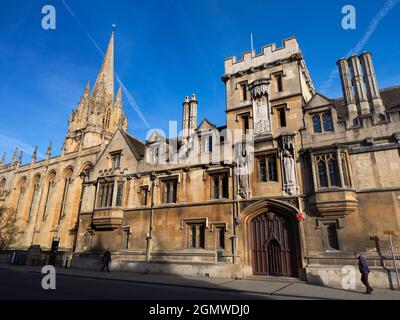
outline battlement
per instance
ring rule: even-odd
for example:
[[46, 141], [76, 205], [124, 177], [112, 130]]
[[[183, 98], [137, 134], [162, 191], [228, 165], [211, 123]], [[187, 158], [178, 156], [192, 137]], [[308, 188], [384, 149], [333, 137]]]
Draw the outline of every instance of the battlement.
[[263, 64], [267, 64], [272, 63], [276, 61], [288, 58], [295, 54], [301, 54], [301, 52], [296, 37], [292, 37], [284, 40], [282, 47], [277, 48], [275, 43], [267, 45], [262, 48], [262, 53], [257, 54], [255, 50], [249, 51], [242, 54], [242, 59], [238, 60], [236, 56], [230, 57], [225, 60], [225, 75], [232, 74], [242, 71], [246, 70], [252, 67], [256, 67]]

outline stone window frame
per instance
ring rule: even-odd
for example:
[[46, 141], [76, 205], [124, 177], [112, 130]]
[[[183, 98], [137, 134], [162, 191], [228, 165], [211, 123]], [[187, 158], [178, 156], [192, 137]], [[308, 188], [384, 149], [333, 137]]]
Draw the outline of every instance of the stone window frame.
[[[288, 111], [290, 111], [290, 109], [287, 104], [288, 103], [282, 103], [280, 104], [279, 104], [271, 106], [271, 114], [275, 114], [275, 117], [278, 129], [284, 129], [288, 127], [288, 119], [287, 114], [288, 116]], [[284, 111], [285, 122], [285, 126], [283, 126], [281, 125], [281, 121], [279, 117], [279, 113], [278, 110], [280, 110], [283, 109]]]
[[116, 170], [121, 169], [121, 161], [123, 154], [122, 155], [122, 150], [118, 150], [109, 153], [110, 157], [111, 165], [112, 170]]
[[[329, 148], [316, 150], [312, 150], [310, 155], [311, 163], [311, 167], [313, 180], [314, 190], [317, 191], [337, 189], [345, 189], [349, 188], [351, 189], [354, 184], [353, 179], [352, 169], [350, 164], [348, 152], [346, 148], [341, 146], [334, 148]], [[318, 169], [317, 162], [317, 158], [328, 154], [332, 155], [336, 161], [339, 185], [335, 186], [331, 185], [328, 180], [328, 187], [321, 187], [320, 185]], [[329, 180], [329, 169], [327, 169], [326, 173]], [[345, 167], [342, 166], [345, 165]]]
[[[148, 185], [141, 185], [139, 188], [139, 196], [140, 206], [143, 207], [147, 207], [148, 205], [150, 192], [150, 186]], [[146, 191], [146, 197], [144, 197], [144, 191]], [[146, 199], [146, 201], [143, 200]]]
[[[324, 242], [325, 251], [328, 252], [341, 252], [343, 247], [342, 244], [341, 238], [339, 235], [339, 230], [343, 228], [342, 227], [341, 219], [337, 219], [331, 218], [333, 219], [325, 219], [317, 220], [317, 229], [322, 229]], [[335, 227], [336, 237], [337, 244], [338, 248], [331, 247], [328, 235], [327, 228], [332, 225]]]
[[[210, 170], [206, 172], [209, 180], [210, 192], [210, 200], [218, 200], [229, 199], [230, 197], [230, 191], [229, 189], [230, 185], [229, 181], [230, 179], [230, 172], [229, 168], [221, 168], [223, 169], [211, 170]], [[219, 177], [219, 188], [218, 186], [219, 197], [217, 198], [214, 197], [214, 179], [215, 177]], [[222, 176], [226, 176], [227, 188], [227, 195], [228, 196], [224, 197]]]
[[[212, 224], [211, 222], [210, 232], [215, 232], [215, 245], [216, 243], [215, 249], [218, 250], [226, 250], [227, 239], [226, 235], [228, 232], [228, 224], [225, 222], [213, 222]], [[224, 232], [224, 247], [219, 247], [219, 237], [220, 235], [217, 231], [222, 228], [223, 228]]]
[[[239, 102], [241, 103], [245, 103], [250, 101], [249, 98], [251, 95], [249, 89], [249, 84], [248, 80], [244, 80], [236, 83], [236, 90], [239, 90]], [[244, 89], [245, 87], [245, 91]]]
[[[178, 175], [173, 175], [175, 176], [171, 176], [161, 177], [159, 178], [160, 184], [160, 189], [161, 195], [160, 199], [162, 204], [175, 204], [179, 202], [179, 192], [178, 192], [180, 180]], [[167, 199], [165, 198], [166, 192], [165, 188], [166, 184], [170, 184], [172, 182], [176, 183], [175, 184], [175, 195], [173, 195], [173, 198], [175, 198], [175, 202], [174, 200], [170, 201], [170, 195], [167, 190]]]
[[[101, 179], [98, 183], [98, 188], [96, 200], [96, 209], [99, 210], [103, 210], [108, 209], [113, 207], [114, 203], [114, 191], [115, 187], [119, 182], [114, 179]], [[104, 200], [105, 198], [105, 203], [103, 206]], [[105, 194], [102, 192], [106, 192]]]
[[87, 228], [85, 234], [85, 245], [84, 247], [86, 251], [91, 249], [92, 247], [92, 243], [93, 237], [95, 234], [95, 230], [91, 228]]
[[[271, 79], [273, 79], [273, 86], [274, 92], [275, 94], [279, 94], [285, 91], [284, 79], [286, 75], [285, 76], [284, 70], [280, 70], [282, 71], [279, 71], [271, 73]], [[278, 84], [277, 78], [279, 77], [280, 79], [280, 87]]]
[[[278, 182], [280, 181], [279, 172], [279, 166], [278, 168], [279, 161], [278, 150], [276, 149], [272, 149], [274, 150], [270, 150], [261, 152], [255, 152], [254, 156], [256, 167], [254, 171], [257, 176], [257, 182], [260, 183]], [[269, 179], [269, 178], [268, 158], [274, 158], [275, 162], [275, 172], [276, 180], [273, 180]], [[266, 181], [262, 181], [260, 175], [260, 158], [265, 159], [266, 167]]]
[[[329, 107], [316, 111], [310, 112], [309, 116], [310, 116], [311, 121], [311, 125], [313, 134], [334, 133], [335, 131], [334, 120], [332, 111], [330, 107]], [[324, 115], [326, 114], [329, 113], [330, 119], [331, 130], [326, 130], [325, 125], [324, 119]], [[315, 117], [318, 117], [319, 122], [320, 132], [316, 131], [314, 120]]]
[[131, 226], [122, 226], [121, 229], [122, 240], [121, 245], [122, 250], [129, 250], [131, 237], [132, 233], [131, 228]]

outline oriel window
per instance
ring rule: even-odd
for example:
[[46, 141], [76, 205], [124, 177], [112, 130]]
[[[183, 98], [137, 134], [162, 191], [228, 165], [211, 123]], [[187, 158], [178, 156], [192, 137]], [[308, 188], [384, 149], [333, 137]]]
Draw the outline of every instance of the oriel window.
[[[104, 182], [100, 183], [99, 187], [99, 191], [98, 208], [103, 208], [112, 207], [113, 203], [114, 185], [114, 181], [109, 181], [111, 182]], [[121, 200], [122, 198], [122, 193], [121, 195]]]
[[116, 205], [117, 207], [121, 207], [122, 206], [123, 194], [123, 184], [121, 183], [119, 183], [117, 187]]
[[334, 154], [325, 154], [321, 155], [316, 155], [316, 162], [318, 177], [318, 187], [323, 188], [340, 187], [340, 181], [339, 170], [337, 162], [336, 155]]

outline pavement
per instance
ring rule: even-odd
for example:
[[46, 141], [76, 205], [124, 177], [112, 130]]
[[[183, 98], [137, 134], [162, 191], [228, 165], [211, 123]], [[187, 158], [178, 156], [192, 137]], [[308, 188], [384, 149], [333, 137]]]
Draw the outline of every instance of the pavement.
[[162, 300], [187, 299], [211, 300], [215, 299], [224, 300], [316, 300], [400, 300], [400, 290], [375, 289], [373, 295], [365, 295], [362, 290], [350, 291], [308, 284], [297, 279], [265, 278], [242, 280], [151, 274], [141, 274], [125, 272], [119, 272], [103, 273], [99, 271], [66, 268], [56, 268], [57, 278], [57, 289], [52, 292], [43, 290], [41, 286], [41, 281], [44, 276], [40, 267], [20, 266], [5, 264], [0, 264], [0, 300], [19, 299], [76, 299], [81, 300], [96, 299]]

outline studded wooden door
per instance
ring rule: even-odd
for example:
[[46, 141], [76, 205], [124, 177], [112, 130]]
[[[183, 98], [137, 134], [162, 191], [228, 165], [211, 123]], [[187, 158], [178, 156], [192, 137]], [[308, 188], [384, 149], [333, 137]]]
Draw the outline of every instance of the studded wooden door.
[[252, 260], [253, 264], [253, 273], [256, 275], [283, 276], [290, 277], [294, 277], [298, 276], [297, 263], [297, 254], [296, 245], [297, 233], [295, 227], [295, 220], [286, 215], [276, 214], [272, 212], [268, 212], [258, 216], [251, 221]]

